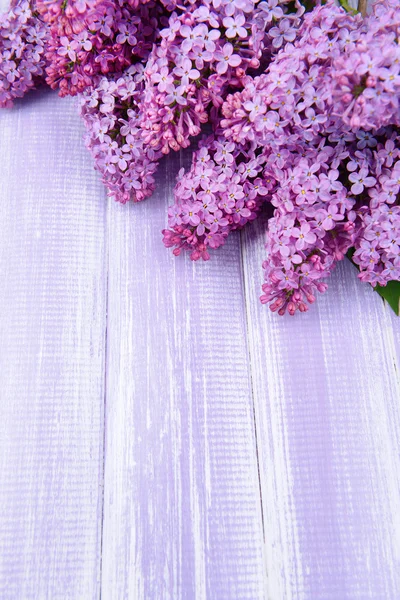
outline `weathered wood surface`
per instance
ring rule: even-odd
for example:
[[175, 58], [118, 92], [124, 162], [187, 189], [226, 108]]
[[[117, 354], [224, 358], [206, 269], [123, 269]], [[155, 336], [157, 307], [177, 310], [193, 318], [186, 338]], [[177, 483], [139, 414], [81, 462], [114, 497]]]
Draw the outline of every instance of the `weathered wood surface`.
[[357, 280], [350, 264], [339, 266], [328, 291], [306, 315], [281, 319], [259, 304], [264, 239], [259, 223], [234, 237], [205, 264], [192, 264], [187, 257], [175, 258], [162, 247], [160, 235], [180, 158], [176, 156], [160, 165], [158, 190], [152, 199], [139, 205], [119, 206], [107, 201], [80, 138], [82, 131], [73, 103], [41, 92], [14, 109], [0, 114], [0, 266], [3, 284], [0, 289], [0, 599], [139, 600], [143, 599], [398, 600], [400, 587], [399, 424], [400, 323], [376, 294]]
[[104, 356], [106, 316], [106, 271], [105, 252], [106, 224], [105, 195], [81, 141], [82, 131], [73, 101], [62, 102], [50, 92], [31, 94], [29, 100], [0, 114], [0, 392], [0, 599], [5, 600], [52, 599], [86, 599], [98, 597], [103, 473]]
[[174, 156], [160, 167], [158, 191], [150, 201], [136, 206], [109, 205], [109, 308], [108, 312], [105, 492], [102, 581], [105, 598], [196, 598], [201, 599], [264, 598], [263, 534], [254, 431], [253, 409], [246, 333], [239, 237], [233, 238], [209, 264], [192, 264], [188, 256], [177, 259], [162, 247], [160, 231], [166, 224], [166, 211], [173, 183], [173, 174], [179, 167]]
[[248, 313], [250, 360], [253, 387], [265, 529], [268, 579], [271, 598], [341, 599], [399, 598], [400, 588], [400, 461], [399, 456], [400, 414], [400, 358], [399, 345], [400, 324], [378, 295], [356, 278], [355, 269], [350, 263], [341, 263], [330, 280], [330, 287], [309, 313], [290, 319], [278, 319], [256, 302], [254, 289], [260, 277], [260, 265], [263, 257], [262, 226], [257, 223], [242, 233]]

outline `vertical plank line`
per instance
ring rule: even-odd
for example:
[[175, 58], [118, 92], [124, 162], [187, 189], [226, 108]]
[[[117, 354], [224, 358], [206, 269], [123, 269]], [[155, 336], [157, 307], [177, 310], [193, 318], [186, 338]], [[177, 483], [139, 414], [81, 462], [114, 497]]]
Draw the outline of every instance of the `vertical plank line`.
[[[255, 449], [257, 469], [260, 503], [261, 519], [263, 543], [265, 546], [266, 538], [264, 515], [264, 507], [261, 480], [259, 453], [259, 439], [256, 418], [254, 394], [254, 385], [252, 369], [252, 358], [250, 350], [249, 333], [249, 305], [247, 297], [247, 289], [245, 269], [243, 232], [240, 230], [240, 241], [239, 245], [240, 249], [240, 269], [242, 281], [244, 304], [244, 316], [246, 336], [246, 340], [245, 340], [249, 366], [249, 373], [251, 397], [251, 405], [253, 425], [254, 429]], [[265, 577], [267, 577], [267, 566], [263, 556], [263, 562]]]
[[100, 530], [100, 548], [99, 571], [99, 600], [102, 600], [102, 595], [103, 581], [102, 577], [103, 571], [103, 556], [105, 505], [105, 471], [106, 449], [106, 420], [107, 398], [108, 353], [108, 325], [109, 289], [109, 226], [110, 200], [104, 190], [104, 202], [108, 204], [106, 208], [105, 239], [104, 243], [105, 251], [105, 293], [105, 321], [104, 344], [104, 372], [103, 383], [104, 387], [103, 398], [103, 426], [102, 449], [101, 455], [102, 459], [101, 486], [102, 487], [101, 500], [101, 508], [100, 513], [101, 517]]

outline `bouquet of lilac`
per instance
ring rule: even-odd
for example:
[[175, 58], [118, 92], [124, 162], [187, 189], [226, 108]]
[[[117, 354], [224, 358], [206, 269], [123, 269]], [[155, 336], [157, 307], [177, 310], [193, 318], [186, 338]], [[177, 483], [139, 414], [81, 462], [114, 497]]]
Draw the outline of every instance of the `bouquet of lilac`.
[[62, 96], [78, 94], [81, 114], [87, 130], [86, 143], [111, 197], [120, 202], [143, 201], [154, 191], [154, 174], [163, 155], [188, 147], [200, 135], [189, 171], [180, 170], [162, 241], [176, 256], [188, 250], [192, 260], [208, 260], [213, 251], [224, 244], [230, 232], [241, 228], [258, 216], [264, 204], [271, 206], [271, 217], [267, 223], [262, 301], [280, 314], [306, 311], [318, 293], [327, 290], [327, 279], [336, 263], [348, 256], [358, 269], [358, 277], [381, 294], [399, 314], [400, 282], [400, 5], [398, 0], [377, 0], [368, 16], [361, 0], [358, 13], [342, 0], [340, 8], [331, 0], [324, 3], [294, 0], [133, 0], [25, 0], [13, 2], [8, 13], [0, 18], [0, 106], [9, 106], [42, 79]]

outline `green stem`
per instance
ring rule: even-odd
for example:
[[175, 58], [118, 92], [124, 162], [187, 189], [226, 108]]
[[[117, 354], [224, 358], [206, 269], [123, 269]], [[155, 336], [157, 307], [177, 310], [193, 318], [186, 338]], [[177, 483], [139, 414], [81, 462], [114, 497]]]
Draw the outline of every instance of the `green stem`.
[[349, 0], [339, 0], [339, 2], [342, 7], [345, 11], [350, 13], [354, 15], [355, 13], [356, 15], [357, 11], [351, 7], [348, 1]]

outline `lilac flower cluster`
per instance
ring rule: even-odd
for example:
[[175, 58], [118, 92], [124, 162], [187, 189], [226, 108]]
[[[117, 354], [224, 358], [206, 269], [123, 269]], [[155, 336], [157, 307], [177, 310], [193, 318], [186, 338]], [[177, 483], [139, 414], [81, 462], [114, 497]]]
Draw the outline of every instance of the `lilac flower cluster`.
[[[226, 138], [235, 140], [239, 144], [255, 142], [266, 156], [264, 175], [276, 178], [277, 187], [270, 200], [276, 210], [267, 232], [267, 259], [264, 264], [266, 282], [263, 287], [262, 302], [271, 302], [271, 309], [281, 313], [307, 310], [307, 304], [314, 301], [316, 291], [324, 291], [327, 285], [321, 281], [330, 273], [335, 261], [343, 259], [350, 247], [357, 248], [354, 259], [361, 269], [360, 278], [373, 284], [385, 285], [388, 281], [399, 278], [398, 264], [399, 218], [397, 209], [399, 188], [386, 167], [377, 178], [380, 163], [370, 148], [378, 147], [378, 156], [383, 157], [390, 151], [390, 161], [397, 155], [398, 138], [394, 135], [383, 147], [370, 132], [358, 128], [354, 134], [348, 127], [348, 112], [338, 111], [336, 99], [329, 82], [337, 79], [335, 67], [352, 46], [363, 40], [368, 23], [351, 17], [328, 3], [306, 16], [296, 44], [287, 46], [271, 64], [267, 72], [247, 84], [244, 91], [229, 97], [222, 108], [225, 118], [221, 122]], [[385, 102], [389, 116], [382, 118], [383, 110], [374, 114], [377, 125], [390, 120], [397, 124], [397, 116], [390, 113], [398, 99], [393, 91], [393, 102]], [[367, 249], [371, 248], [371, 227], [378, 232], [372, 243], [374, 252], [366, 258]], [[363, 104], [364, 116], [372, 113], [367, 101]], [[391, 233], [384, 235], [380, 228], [384, 224]], [[386, 48], [387, 55], [391, 55], [394, 48]], [[359, 123], [352, 118], [353, 129]], [[383, 141], [389, 133], [383, 130]], [[353, 91], [356, 100], [361, 96]], [[390, 241], [390, 252], [386, 249]], [[393, 19], [394, 10], [389, 15]]]
[[145, 68], [146, 83], [144, 101], [141, 107], [143, 115], [144, 140], [154, 148], [160, 148], [163, 153], [188, 147], [191, 138], [200, 132], [202, 124], [210, 120], [215, 121], [215, 116], [229, 88], [242, 88], [244, 75], [248, 69], [259, 68], [261, 60], [277, 50], [285, 40], [293, 40], [303, 11], [299, 6], [295, 14], [287, 14], [286, 0], [278, 5], [277, 0], [269, 0], [258, 3], [253, 0], [205, 0], [200, 6], [188, 3], [187, 9], [181, 16], [174, 12], [169, 19], [168, 26], [160, 31], [161, 43], [154, 47]]
[[360, 268], [360, 279], [373, 285], [383, 285], [392, 280], [400, 280], [400, 207], [399, 203], [400, 181], [400, 137], [398, 133], [387, 130], [381, 130], [369, 139], [369, 148], [365, 148], [362, 152], [356, 151], [353, 160], [347, 163], [347, 168], [350, 173], [348, 177], [351, 187], [351, 192], [359, 198], [351, 217], [355, 228], [353, 237], [355, 250], [353, 260]]
[[[265, 52], [269, 53], [276, 52], [283, 40], [283, 34], [292, 40], [294, 28], [299, 26], [302, 9], [298, 8], [294, 14], [285, 15], [284, 8], [277, 6], [277, 0], [261, 3], [254, 14], [254, 24], [244, 21], [244, 16], [255, 6], [251, 3], [244, 3], [239, 16], [226, 2], [214, 10], [191, 9], [191, 4], [182, 16], [174, 12], [166, 23], [169, 27], [163, 27], [166, 7], [159, 5], [156, 12], [152, 3], [141, 6], [141, 11], [151, 9], [152, 18], [158, 13], [158, 29], [154, 20], [153, 35], [161, 38], [161, 43], [154, 46], [144, 69], [144, 93], [135, 97], [135, 138], [136, 148], [143, 148], [143, 157], [140, 152], [131, 153], [127, 166], [122, 162], [124, 173], [111, 159], [109, 148], [97, 137], [98, 131], [93, 128], [95, 123], [103, 122], [106, 111], [114, 120], [112, 127], [114, 148], [121, 149], [125, 142], [125, 137], [119, 130], [121, 119], [120, 103], [95, 103], [93, 99], [104, 87], [111, 76], [113, 87], [116, 80], [122, 81], [128, 70], [102, 78], [100, 88], [92, 73], [92, 86], [87, 88], [83, 98], [83, 113], [88, 131], [88, 146], [94, 152], [96, 167], [103, 173], [103, 180], [116, 199], [125, 203], [129, 189], [133, 190], [132, 183], [124, 184], [133, 167], [140, 173], [144, 162], [154, 170], [160, 153], [167, 153], [171, 147], [175, 150], [190, 144], [190, 137], [199, 134], [201, 124], [207, 120], [210, 111], [213, 118], [222, 102], [222, 89], [225, 85], [225, 96], [229, 85], [239, 87], [247, 67], [255, 68]], [[131, 194], [131, 198], [136, 201], [148, 196], [150, 188], [137, 188]], [[223, 20], [228, 29], [223, 41], [219, 27], [223, 28]], [[227, 62], [220, 55], [224, 47], [227, 53]], [[283, 28], [270, 26], [273, 20], [276, 24], [283, 23]], [[234, 54], [232, 42], [236, 44], [239, 54]], [[211, 103], [215, 106], [211, 111], [206, 110]], [[80, 69], [83, 60], [77, 58]], [[241, 65], [239, 72], [233, 64]], [[243, 23], [247, 24], [246, 37]], [[64, 88], [71, 93], [71, 86]], [[217, 72], [210, 76], [212, 68]], [[226, 18], [225, 13], [234, 15]]]
[[325, 87], [329, 95], [334, 114], [341, 115], [342, 119], [354, 129], [374, 130], [389, 124], [400, 125], [400, 51], [399, 38], [400, 16], [400, 3], [396, 0], [390, 0], [384, 3], [378, 2], [374, 5], [373, 15], [367, 20], [366, 25], [359, 33], [353, 34], [340, 53], [333, 60], [332, 68], [325, 78]]
[[271, 302], [271, 309], [284, 313], [287, 309], [292, 315], [297, 309], [304, 312], [315, 299], [316, 291], [323, 292], [327, 287], [323, 281], [330, 273], [336, 261], [343, 259], [350, 248], [356, 248], [353, 259], [360, 269], [360, 280], [374, 284], [386, 285], [389, 280], [400, 279], [400, 207], [398, 202], [400, 186], [400, 161], [393, 162], [400, 154], [400, 138], [395, 134], [382, 130], [377, 138], [367, 138], [372, 148], [364, 148], [365, 135], [348, 135], [345, 141], [338, 140], [333, 136], [320, 142], [317, 147], [304, 146], [303, 150], [299, 147], [286, 156], [283, 172], [277, 168], [274, 153], [267, 160], [267, 164], [280, 181], [270, 200], [276, 208], [274, 216], [269, 222], [266, 247], [267, 258], [264, 264], [266, 282], [263, 286], [262, 302]]
[[[354, 114], [360, 115], [353, 103], [352, 131], [349, 127], [349, 111], [339, 110], [333, 81], [343, 82], [344, 73], [338, 69], [354, 48], [365, 43], [369, 22], [377, 22], [376, 12], [367, 20], [352, 16], [330, 3], [306, 15], [294, 44], [287, 43], [271, 61], [265, 73], [255, 77], [244, 77], [241, 91], [229, 95], [223, 104], [220, 126], [227, 143], [234, 148], [235, 163], [232, 175], [238, 175], [247, 150], [251, 146], [257, 168], [258, 184], [265, 194], [257, 195], [255, 216], [264, 198], [275, 207], [274, 216], [269, 222], [267, 234], [267, 260], [263, 263], [266, 281], [261, 299], [281, 314], [307, 310], [307, 303], [313, 303], [317, 291], [322, 292], [328, 287], [324, 281], [338, 260], [342, 260], [351, 246], [356, 248], [353, 260], [359, 265], [361, 280], [384, 285], [390, 280], [399, 278], [398, 188], [394, 186], [395, 177], [385, 167], [378, 178], [376, 171], [380, 164], [371, 148], [376, 147], [380, 157], [391, 151], [392, 160], [397, 154], [398, 138], [394, 135], [382, 146], [388, 131], [380, 132], [379, 142], [368, 129], [360, 129]], [[203, 229], [211, 220], [207, 214], [203, 217], [200, 200], [201, 190], [191, 183], [197, 168], [196, 159], [190, 172], [182, 177], [175, 190], [175, 202], [169, 213], [170, 230], [164, 231], [164, 244], [175, 247], [176, 254], [182, 249], [190, 249], [192, 259], [208, 258], [207, 246], [214, 247], [222, 244], [232, 227], [224, 213], [218, 228], [204, 236]], [[388, 121], [397, 124], [395, 108], [398, 97], [396, 90], [392, 88], [381, 114], [365, 101], [363, 122], [366, 126], [366, 115], [374, 114], [377, 126]], [[390, 57], [396, 56], [397, 46], [393, 37], [389, 40], [385, 30], [385, 54]], [[391, 7], [386, 20], [393, 28], [400, 13]], [[361, 96], [357, 81], [352, 89], [355, 100]], [[218, 182], [219, 172], [215, 169], [210, 172], [211, 181]], [[222, 195], [229, 194], [230, 182], [224, 184]], [[218, 187], [215, 193], [218, 207], [221, 201]], [[383, 194], [382, 185], [389, 189], [390, 196]], [[188, 220], [187, 213], [197, 215]], [[383, 226], [391, 233], [384, 234]], [[349, 78], [353, 70], [348, 66]]]
[[270, 64], [266, 72], [256, 77], [247, 79], [244, 91], [229, 95], [222, 107], [224, 118], [221, 123], [225, 136], [239, 143], [254, 141], [259, 145], [271, 144], [286, 145], [299, 142], [316, 140], [327, 131], [340, 133], [347, 130], [343, 125], [342, 113], [337, 114], [332, 108], [332, 100], [329, 87], [326, 83], [326, 79], [332, 70], [334, 59], [341, 56], [351, 40], [358, 39], [364, 25], [361, 19], [350, 16], [331, 2], [306, 15], [295, 44], [287, 44]]
[[[303, 312], [307, 309], [307, 303], [313, 303], [317, 291], [322, 292], [327, 288], [323, 281], [330, 273], [336, 261], [342, 259], [351, 244], [351, 230], [346, 213], [353, 205], [353, 200], [348, 195], [345, 186], [339, 181], [338, 158], [343, 151], [339, 144], [336, 148], [322, 144], [314, 148], [305, 145], [303, 151], [299, 145], [291, 151], [278, 149], [271, 152], [267, 160], [267, 168], [277, 177], [277, 184], [270, 200], [275, 208], [274, 217], [270, 220], [266, 247], [267, 251], [267, 259], [263, 264], [266, 282], [263, 286], [262, 302], [271, 302], [271, 310], [277, 310], [282, 314], [287, 310], [291, 315], [297, 309]], [[277, 165], [276, 153], [285, 155], [285, 164], [282, 169]]]
[[14, 99], [22, 96], [35, 85], [36, 81], [43, 76], [45, 46], [48, 34], [46, 25], [39, 19], [34, 16], [35, 7], [28, 0], [17, 3], [13, 3], [8, 13], [0, 16], [0, 107], [11, 107]]
[[81, 113], [87, 130], [86, 142], [111, 196], [120, 202], [140, 201], [153, 194], [155, 170], [162, 155], [187, 147], [208, 121], [213, 133], [202, 138], [188, 171], [180, 170], [162, 241], [177, 255], [187, 250], [192, 260], [209, 260], [211, 251], [224, 244], [229, 234], [256, 219], [264, 202], [270, 203], [273, 213], [266, 232], [265, 280], [261, 301], [280, 314], [304, 312], [327, 287], [326, 280], [335, 265], [351, 250], [361, 281], [380, 287], [400, 277], [400, 6], [398, 0], [377, 0], [369, 17], [348, 13], [330, 0], [306, 11], [298, 0], [182, 0], [37, 0], [36, 7], [22, 0], [0, 22], [0, 104], [8, 106], [12, 98], [23, 93], [46, 67], [48, 85], [59, 90], [60, 96], [80, 94]]
[[257, 156], [252, 145], [240, 150], [234, 143], [227, 141], [221, 134], [207, 138], [201, 142], [199, 151], [194, 153], [192, 166], [188, 174], [181, 170], [175, 190], [176, 201], [168, 212], [170, 229], [163, 230], [164, 244], [168, 247], [174, 247], [174, 254], [179, 255], [182, 250], [190, 250], [192, 260], [204, 259], [208, 261], [209, 255], [207, 248], [217, 248], [222, 245], [230, 232], [242, 227], [248, 222], [256, 218], [264, 198], [269, 192], [270, 184], [259, 177], [262, 170], [263, 159]]
[[[316, 101], [321, 108], [317, 110], [322, 114], [325, 105], [310, 81], [319, 67], [312, 68], [312, 74], [306, 73], [299, 60], [283, 58], [293, 54], [294, 48], [290, 43], [274, 57], [273, 50], [274, 46], [280, 47], [284, 42], [284, 36], [288, 30], [283, 18], [283, 33], [281, 39], [277, 31], [272, 31], [272, 46], [269, 50], [270, 65], [266, 74], [258, 77], [244, 76], [241, 83], [242, 90], [228, 96], [222, 106], [223, 117], [220, 122], [224, 136], [234, 150], [235, 163], [222, 187], [222, 198], [217, 194], [218, 202], [223, 202], [223, 194], [229, 190], [231, 177], [238, 175], [241, 168], [245, 169], [244, 159], [251, 148], [252, 167], [256, 169], [257, 174], [263, 173], [256, 187], [264, 192], [250, 199], [257, 211], [264, 198], [271, 201], [271, 195], [276, 181], [280, 179], [283, 168], [287, 166], [291, 153], [289, 149], [297, 151], [295, 143], [304, 142], [304, 128], [309, 128], [308, 142], [318, 135], [318, 129], [326, 120], [326, 115], [319, 114], [313, 119], [315, 112], [312, 108]], [[179, 207], [188, 206], [187, 197], [193, 206], [199, 205], [201, 191], [195, 189], [191, 196], [184, 196], [183, 186], [191, 187], [193, 174], [197, 167], [195, 159], [190, 173], [185, 176], [177, 186], [175, 192], [175, 202], [170, 212], [169, 224], [172, 230], [164, 233], [164, 241], [170, 247], [174, 241], [177, 248], [187, 248], [198, 243], [208, 245], [208, 238], [197, 240], [198, 231], [187, 227], [182, 232], [177, 231], [182, 227], [183, 214], [179, 216]], [[353, 25], [353, 19], [341, 10], [333, 7], [333, 11], [342, 21], [344, 26], [348, 20]], [[218, 231], [219, 245], [223, 242], [232, 227], [231, 223]], [[319, 16], [320, 21], [325, 20], [327, 11], [331, 17], [331, 10], [325, 9]], [[219, 174], [216, 170], [210, 172], [211, 178], [216, 181]], [[294, 40], [296, 33], [294, 28], [290, 33], [290, 41]], [[198, 253], [192, 251], [192, 258], [199, 258]], [[302, 123], [300, 117], [305, 109], [306, 113]], [[188, 238], [191, 243], [183, 242], [182, 236]], [[247, 221], [243, 219], [238, 225], [242, 225]], [[299, 115], [293, 121], [293, 114]], [[286, 54], [288, 48], [290, 54]]]
[[146, 59], [152, 47], [158, 27], [157, 16], [161, 9], [155, 2], [132, 0], [128, 3], [121, 0], [72, 0], [61, 5], [56, 2], [52, 12], [48, 10], [48, 1], [38, 0], [38, 8], [48, 20], [52, 14], [50, 25], [50, 37], [46, 53], [47, 64], [46, 69], [47, 76], [46, 81], [54, 89], [58, 89], [61, 96], [74, 95], [92, 85], [96, 85], [99, 78], [103, 75], [121, 73], [135, 61]]
[[81, 98], [81, 113], [87, 129], [86, 144], [93, 154], [96, 168], [101, 172], [103, 181], [114, 198], [123, 204], [129, 200], [140, 201], [151, 195], [154, 190], [154, 175], [161, 153], [145, 145], [141, 133], [140, 122], [142, 118], [139, 109], [144, 87], [143, 66], [139, 63], [129, 67], [122, 75], [115, 79], [102, 78], [97, 86], [86, 91]]

